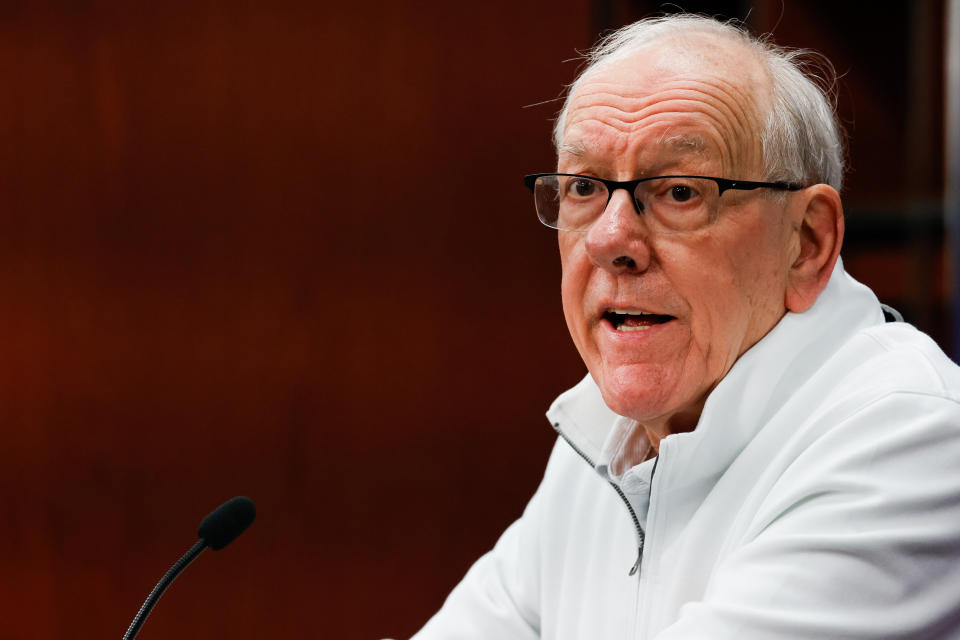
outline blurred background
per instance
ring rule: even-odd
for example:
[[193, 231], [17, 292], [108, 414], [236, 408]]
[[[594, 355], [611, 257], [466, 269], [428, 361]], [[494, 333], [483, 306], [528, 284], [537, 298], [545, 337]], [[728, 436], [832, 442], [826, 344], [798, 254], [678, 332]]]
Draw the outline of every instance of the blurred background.
[[250, 495], [259, 506], [259, 520], [226, 551], [204, 554], [165, 595], [139, 637], [265, 638], [274, 637], [407, 638], [440, 606], [447, 592], [521, 510], [537, 484], [555, 436], [542, 412], [585, 372], [562, 323], [555, 235], [539, 225], [520, 176], [553, 167], [550, 130], [562, 87], [575, 77], [577, 56], [609, 28], [678, 7], [745, 21], [781, 44], [817, 48], [838, 68], [840, 113], [850, 136], [845, 260], [849, 270], [952, 352], [951, 302], [944, 222], [944, 1], [898, 1], [865, 13], [863, 3], [825, 1], [658, 2], [591, 0], [379, 3], [53, 0], [46, 2], [3, 1], [0, 10], [0, 368], [0, 638], [119, 638], [156, 580], [193, 541], [196, 525], [214, 506], [236, 494]]

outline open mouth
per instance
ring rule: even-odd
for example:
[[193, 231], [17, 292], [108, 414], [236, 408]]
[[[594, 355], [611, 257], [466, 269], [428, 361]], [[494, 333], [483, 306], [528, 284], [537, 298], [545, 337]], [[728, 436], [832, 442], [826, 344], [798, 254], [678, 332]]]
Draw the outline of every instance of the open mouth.
[[674, 316], [634, 311], [615, 309], [609, 309], [603, 314], [603, 318], [611, 324], [616, 331], [641, 331], [649, 329], [654, 326], [663, 324], [675, 319]]

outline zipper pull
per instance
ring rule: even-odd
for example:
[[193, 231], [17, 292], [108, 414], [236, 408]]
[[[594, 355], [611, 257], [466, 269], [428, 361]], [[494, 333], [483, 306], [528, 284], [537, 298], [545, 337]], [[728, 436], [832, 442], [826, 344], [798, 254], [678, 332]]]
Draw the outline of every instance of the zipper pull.
[[641, 546], [638, 550], [638, 556], [633, 566], [630, 570], [628, 575], [632, 576], [638, 573], [640, 569], [642, 561], [643, 548]]

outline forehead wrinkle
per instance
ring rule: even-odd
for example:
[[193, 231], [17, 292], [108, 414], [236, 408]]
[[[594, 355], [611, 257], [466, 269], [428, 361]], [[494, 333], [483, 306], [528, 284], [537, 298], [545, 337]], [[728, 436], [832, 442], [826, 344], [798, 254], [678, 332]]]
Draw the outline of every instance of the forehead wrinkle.
[[576, 107], [606, 106], [628, 113], [637, 111], [650, 102], [669, 99], [671, 91], [684, 90], [701, 93], [714, 100], [728, 99], [732, 105], [742, 106], [741, 111], [759, 113], [758, 105], [755, 96], [759, 93], [769, 93], [769, 82], [758, 82], [750, 76], [729, 80], [716, 73], [704, 74], [674, 73], [668, 77], [657, 80], [653, 90], [645, 91], [639, 86], [634, 86], [624, 81], [607, 81], [593, 77], [580, 87], [571, 103], [578, 102], [587, 103]]
[[[665, 87], [650, 95], [625, 100], [607, 92], [598, 91], [578, 94], [567, 127], [584, 119], [597, 119], [608, 118], [612, 121], [624, 125], [634, 124], [653, 114], [658, 113], [680, 104], [688, 104], [693, 108], [682, 113], [694, 114], [705, 111], [714, 111], [724, 114], [733, 126], [745, 134], [750, 127], [750, 112], [757, 112], [748, 105], [741, 106], [743, 101], [731, 93], [718, 87], [726, 100], [711, 93], [707, 88], [714, 88], [709, 83], [698, 82], [699, 87], [690, 87], [688, 83], [673, 87]], [[717, 123], [727, 128], [722, 118], [716, 118]], [[743, 93], [745, 101], [752, 102], [748, 94]], [[594, 111], [584, 118], [583, 113], [588, 111]], [[617, 104], [629, 101], [630, 106]]]
[[[761, 127], [760, 110], [757, 103], [757, 94], [765, 95], [769, 90], [768, 85], [751, 74], [739, 73], [731, 81], [716, 73], [690, 74], [680, 72], [658, 81], [654, 90], [648, 93], [643, 92], [643, 85], [632, 86], [621, 81], [605, 81], [601, 79], [592, 79], [579, 89], [567, 126], [586, 120], [595, 120], [627, 136], [636, 129], [636, 125], [650, 117], [675, 112], [682, 117], [699, 114], [707, 118], [721, 142], [721, 156], [729, 156], [730, 164], [741, 166], [743, 170], [750, 170], [763, 153], [758, 144]], [[687, 104], [694, 108], [687, 110], [678, 108]]]
[[[618, 147], [629, 147], [631, 143], [630, 135], [647, 126], [664, 124], [664, 130], [657, 138], [658, 144], [676, 124], [687, 124], [677, 122], [678, 119], [687, 118], [691, 115], [691, 111], [677, 108], [687, 101], [700, 107], [695, 114], [708, 119], [711, 131], [704, 134], [675, 134], [689, 141], [692, 135], [698, 139], [696, 146], [697, 155], [704, 158], [711, 156], [710, 149], [715, 148], [721, 163], [727, 169], [729, 164], [735, 164], [739, 158], [736, 146], [722, 133], [729, 128], [715, 108], [698, 100], [668, 101], [657, 101], [644, 108], [643, 112], [628, 119], [605, 113], [606, 109], [601, 107], [601, 113], [595, 113], [588, 117], [572, 118], [568, 128], [581, 123], [590, 121], [599, 122], [603, 127], [613, 129], [620, 139], [616, 141]], [[716, 142], [711, 145], [707, 143], [708, 138]], [[670, 147], [671, 151], [684, 151]]]
[[717, 107], [728, 116], [734, 139], [743, 154], [751, 154], [750, 146], [754, 146], [753, 152], [761, 151], [759, 140], [762, 133], [762, 111], [757, 99], [758, 94], [764, 94], [766, 90], [757, 86], [753, 81], [731, 82], [719, 77], [712, 77], [713, 83], [702, 81], [692, 81], [703, 88], [710, 87], [727, 99], [717, 99]]
[[[742, 122], [727, 110], [715, 104], [709, 104], [696, 100], [684, 100], [680, 103], [695, 102], [701, 107], [697, 113], [706, 118], [709, 123], [721, 157], [721, 161], [727, 160], [731, 166], [725, 168], [733, 170], [735, 166], [744, 164], [750, 137]], [[681, 116], [689, 112], [683, 111], [677, 111], [676, 104], [670, 105], [662, 104], [651, 105], [648, 111], [647, 118], [660, 116], [665, 117], [672, 115]], [[700, 155], [709, 155], [705, 143]], [[704, 136], [700, 134], [701, 142], [705, 140]]]
[[700, 108], [693, 110], [706, 116], [729, 148], [732, 158], [742, 161], [748, 159], [740, 156], [749, 156], [751, 143], [758, 144], [760, 132], [758, 113], [752, 93], [742, 90], [738, 83], [728, 82], [720, 78], [711, 78], [712, 82], [687, 78], [682, 81], [676, 81], [664, 84], [673, 85], [665, 88], [666, 95], [661, 95], [659, 100], [654, 101], [644, 110], [647, 115], [664, 111], [656, 106], [667, 107], [667, 102], [674, 101], [696, 105]]

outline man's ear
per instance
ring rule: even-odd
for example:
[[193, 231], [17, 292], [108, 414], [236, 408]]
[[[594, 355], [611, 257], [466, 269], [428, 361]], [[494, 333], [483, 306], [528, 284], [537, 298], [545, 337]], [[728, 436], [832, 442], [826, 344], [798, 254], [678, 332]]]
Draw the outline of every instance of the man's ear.
[[844, 223], [841, 199], [836, 190], [825, 184], [816, 184], [794, 194], [788, 214], [794, 221], [795, 245], [795, 259], [788, 272], [788, 284], [785, 296], [785, 306], [789, 311], [802, 312], [810, 308], [826, 285], [832, 273], [840, 251], [844, 234]]

